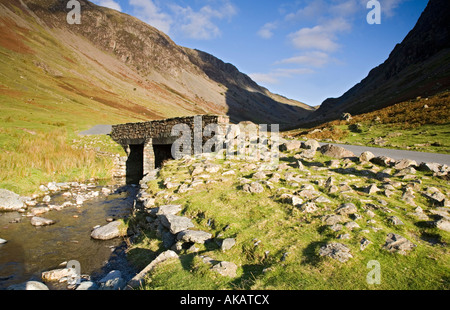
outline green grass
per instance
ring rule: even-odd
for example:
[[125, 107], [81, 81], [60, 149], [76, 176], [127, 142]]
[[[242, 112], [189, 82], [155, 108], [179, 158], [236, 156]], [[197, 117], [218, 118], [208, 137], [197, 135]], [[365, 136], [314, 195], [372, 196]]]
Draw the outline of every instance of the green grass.
[[[363, 192], [361, 188], [375, 182], [380, 188], [381, 182], [366, 177], [365, 173], [371, 166], [354, 166], [356, 170], [351, 175], [339, 170], [317, 169], [321, 165], [326, 165], [330, 158], [318, 156], [311, 163], [306, 162], [307, 170], [302, 172], [292, 168], [286, 170], [295, 172], [308, 180], [315, 188], [331, 200], [332, 204], [318, 204], [320, 210], [311, 214], [302, 213], [299, 209], [281, 200], [278, 188], [285, 187], [290, 194], [297, 188], [288, 185], [283, 179], [271, 189], [265, 186], [265, 192], [258, 194], [245, 193], [241, 188], [238, 177], [251, 178], [255, 171], [244, 171], [245, 162], [221, 162], [224, 168], [210, 178], [218, 183], [205, 184], [183, 194], [164, 189], [163, 182], [164, 178], [171, 177], [173, 182], [183, 182], [191, 178], [188, 165], [181, 161], [173, 161], [163, 166], [160, 179], [150, 182], [147, 192], [155, 194], [163, 190], [168, 194], [175, 194], [179, 199], [169, 202], [183, 205], [181, 214], [194, 220], [195, 228], [210, 232], [216, 241], [231, 237], [236, 239], [235, 247], [223, 253], [215, 241], [195, 246], [200, 250], [195, 254], [182, 249], [179, 260], [170, 260], [160, 265], [147, 276], [143, 289], [280, 289], [284, 290], [295, 289], [378, 289], [385, 290], [422, 289], [449, 289], [450, 264], [448, 245], [450, 234], [437, 228], [429, 227], [409, 214], [415, 209], [401, 201], [401, 190], [396, 190], [395, 195], [389, 198], [380, 193], [371, 196]], [[324, 226], [321, 217], [326, 214], [330, 214], [343, 202], [354, 202], [363, 218], [355, 220], [361, 227], [351, 231], [344, 227], [342, 231], [334, 232]], [[142, 268], [164, 250], [156, 234], [144, 228], [145, 242], [135, 242], [128, 256]], [[350, 247], [353, 258], [345, 263], [318, 256], [319, 248], [330, 241], [340, 242]], [[417, 245], [407, 256], [388, 252], [382, 248], [389, 232], [398, 233]], [[225, 278], [211, 271], [208, 265], [202, 262], [201, 255], [205, 255], [220, 261], [231, 261], [239, 266], [236, 278]], [[345, 196], [340, 194], [328, 194], [319, 180], [324, 180], [331, 175], [337, 184], [347, 180], [354, 191]], [[445, 181], [418, 171], [418, 179], [424, 180], [420, 187], [424, 190], [429, 186], [435, 186], [445, 193], [449, 188]], [[375, 224], [368, 223], [364, 208], [368, 202], [379, 205], [379, 200], [385, 200], [392, 213], [375, 210]], [[377, 260], [381, 266], [381, 285], [366, 283], [366, 276], [370, 270], [366, 264], [371, 260]], [[417, 192], [415, 202], [427, 212], [432, 209], [428, 200]], [[386, 219], [393, 215], [398, 216], [406, 225], [393, 227]], [[359, 248], [359, 242], [364, 237], [372, 242], [363, 252]], [[235, 168], [236, 176], [220, 176], [230, 168]], [[338, 234], [350, 233], [350, 239], [336, 239]], [[133, 253], [144, 253], [147, 248], [152, 255], [136, 257]], [[170, 203], [160, 196], [156, 199], [158, 205]], [[434, 245], [424, 240], [428, 236], [440, 242]], [[292, 154], [288, 154], [283, 161], [292, 162]], [[381, 228], [378, 232], [371, 229], [372, 225]], [[143, 219], [146, 215], [137, 213], [136, 217]], [[399, 177], [394, 177], [400, 182], [408, 183]]]
[[[419, 98], [394, 105], [377, 111], [355, 116], [349, 121], [333, 121], [316, 127], [312, 129], [297, 129], [284, 133], [289, 136], [311, 138], [326, 141], [330, 140], [343, 143], [378, 147], [382, 147], [438, 153], [450, 154], [450, 91], [445, 91], [428, 98]], [[384, 144], [377, 144], [373, 142], [378, 138], [385, 140]], [[425, 104], [429, 108], [424, 108]]]

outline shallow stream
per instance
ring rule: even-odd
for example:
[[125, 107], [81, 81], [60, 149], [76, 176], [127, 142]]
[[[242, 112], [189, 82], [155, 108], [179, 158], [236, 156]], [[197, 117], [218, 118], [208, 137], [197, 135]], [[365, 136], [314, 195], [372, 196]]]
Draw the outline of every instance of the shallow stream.
[[[56, 223], [50, 226], [38, 227], [31, 225], [30, 221], [31, 217], [24, 216], [27, 212], [23, 213], [15, 212], [0, 212], [0, 237], [8, 241], [4, 244], [0, 244], [0, 289], [6, 289], [9, 285], [18, 284], [30, 280], [41, 281], [41, 272], [61, 268], [61, 263], [73, 260], [79, 261], [82, 275], [89, 275], [92, 281], [96, 281], [111, 270], [120, 270], [125, 281], [130, 278], [136, 273], [125, 258], [125, 244], [122, 237], [104, 241], [91, 239], [90, 235], [94, 226], [107, 224], [107, 218], [119, 219], [126, 218], [131, 212], [138, 188], [131, 186], [110, 185], [112, 192], [108, 197], [101, 194], [97, 197], [86, 201], [80, 206], [69, 206], [59, 211], [53, 210], [39, 216], [54, 220]], [[52, 196], [51, 204], [61, 204], [67, 200], [61, 192]], [[51, 289], [66, 289], [68, 283], [44, 283]], [[98, 186], [89, 190], [100, 191], [104, 186]], [[28, 206], [27, 211], [33, 208]]]

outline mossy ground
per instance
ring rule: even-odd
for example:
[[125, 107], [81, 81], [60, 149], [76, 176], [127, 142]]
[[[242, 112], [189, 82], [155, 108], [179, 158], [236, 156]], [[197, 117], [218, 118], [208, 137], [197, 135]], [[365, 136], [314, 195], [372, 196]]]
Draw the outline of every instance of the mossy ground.
[[[195, 224], [195, 229], [207, 231], [213, 235], [213, 240], [197, 246], [197, 253], [182, 249], [179, 260], [170, 260], [160, 265], [147, 276], [143, 289], [267, 289], [296, 290], [349, 289], [398, 290], [423, 289], [444, 290], [450, 288], [449, 233], [430, 226], [412, 214], [415, 208], [401, 200], [403, 189], [410, 184], [416, 184], [416, 202], [432, 220], [434, 206], [421, 193], [432, 185], [448, 195], [448, 182], [419, 171], [412, 181], [395, 176], [390, 179], [399, 183], [394, 195], [387, 199], [382, 190], [370, 196], [362, 189], [373, 182], [382, 189], [382, 183], [374, 178], [374, 172], [383, 169], [374, 165], [340, 161], [342, 167], [330, 170], [327, 166], [330, 159], [319, 154], [312, 160], [304, 160], [305, 171], [291, 166], [267, 172], [268, 179], [273, 172], [281, 175], [280, 181], [269, 186], [265, 185], [262, 193], [248, 193], [242, 190], [242, 178], [257, 181], [253, 176], [258, 170], [259, 164], [250, 169], [249, 162], [202, 159], [169, 161], [164, 165], [157, 180], [149, 182], [147, 192], [156, 196], [156, 205], [171, 204], [182, 204], [181, 214], [192, 219]], [[129, 257], [142, 268], [165, 249], [155, 232], [146, 228], [146, 212], [135, 214], [141, 236], [129, 249]], [[293, 193], [305, 185], [311, 185], [323, 196], [329, 199], [331, 203], [317, 203], [319, 210], [313, 213], [304, 213], [297, 207], [280, 199], [281, 193]], [[334, 213], [335, 209], [344, 202], [352, 202], [357, 206], [360, 217], [355, 220], [347, 216], [345, 222], [354, 221], [360, 226], [351, 230], [344, 226], [341, 231], [335, 232], [323, 223], [322, 216]], [[221, 164], [220, 172], [210, 174], [203, 184], [183, 193], [178, 193], [176, 189], [166, 189], [163, 184], [165, 179], [170, 178], [171, 182], [190, 184], [195, 177], [191, 175], [194, 165], [210, 163]], [[344, 263], [318, 255], [320, 247], [331, 241], [343, 243], [349, 247], [353, 258]], [[407, 256], [389, 252], [382, 248], [389, 232], [401, 235], [417, 245]], [[202, 260], [201, 256], [207, 256], [219, 261], [229, 261], [238, 265], [237, 278], [226, 278], [212, 271]], [[349, 192], [329, 194], [324, 186], [324, 181], [331, 176], [337, 184], [345, 182], [353, 189]], [[381, 284], [368, 284], [366, 277], [372, 269], [367, 266], [372, 259], [378, 261], [381, 268]], [[236, 244], [224, 253], [217, 244], [225, 238], [236, 238]], [[285, 176], [289, 171], [305, 181], [296, 185], [286, 181]], [[394, 214], [405, 223], [400, 226], [394, 226], [386, 219]], [[280, 163], [293, 163], [295, 152], [285, 154]], [[382, 206], [388, 209], [374, 208], [375, 218], [366, 216], [370, 206]], [[359, 248], [362, 237], [372, 241], [364, 251]], [[337, 236], [348, 233], [350, 239], [337, 239]], [[221, 175], [232, 169], [236, 175]]]

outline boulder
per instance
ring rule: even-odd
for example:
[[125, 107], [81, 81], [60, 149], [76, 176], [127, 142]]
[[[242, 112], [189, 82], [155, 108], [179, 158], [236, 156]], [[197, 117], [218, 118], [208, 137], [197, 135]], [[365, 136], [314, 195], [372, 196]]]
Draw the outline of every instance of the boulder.
[[158, 210], [156, 213], [156, 215], [166, 215], [168, 214], [175, 215], [181, 211], [182, 207], [181, 205], [161, 205], [163, 206], [159, 206]]
[[78, 290], [97, 290], [99, 289], [98, 285], [94, 282], [90, 281], [83, 281], [85, 282], [81, 282], [79, 286], [75, 289]]
[[336, 215], [332, 214], [334, 215], [326, 215], [322, 217], [322, 221], [327, 225], [334, 225], [343, 221], [342, 217], [340, 215]]
[[279, 149], [281, 152], [286, 151], [297, 150], [301, 148], [301, 141], [297, 140], [289, 140], [281, 143], [280, 142]]
[[350, 249], [345, 245], [341, 243], [333, 242], [331, 242], [321, 247], [319, 251], [319, 255], [322, 256], [328, 256], [341, 262], [345, 262], [349, 259], [353, 257], [350, 252]]
[[378, 165], [388, 167], [386, 166], [390, 166], [391, 163], [395, 161], [394, 160], [386, 156], [379, 156], [372, 158], [370, 161], [375, 164]]
[[35, 216], [31, 218], [31, 224], [34, 226], [45, 226], [54, 224], [56, 222], [53, 220], [40, 217]]
[[423, 162], [419, 165], [418, 169], [422, 171], [427, 171], [436, 172], [434, 173], [440, 172], [442, 165], [438, 163], [427, 163]]
[[180, 240], [186, 242], [190, 242], [203, 244], [206, 240], [211, 239], [212, 235], [210, 233], [203, 231], [186, 230], [179, 232], [177, 235], [177, 240]]
[[188, 229], [194, 227], [194, 225], [190, 219], [186, 217], [185, 217], [169, 214], [165, 215], [159, 215], [158, 217], [160, 220], [162, 225], [168, 229], [169, 229], [172, 234], [176, 234], [180, 232]]
[[323, 155], [335, 158], [337, 158], [354, 157], [355, 155], [350, 151], [342, 147], [329, 144], [323, 145], [325, 146], [320, 147], [320, 150]]
[[309, 149], [316, 150], [321, 147], [319, 143], [318, 141], [317, 143], [317, 141], [313, 139], [311, 139], [307, 140], [307, 141], [302, 144], [304, 144], [304, 148]]
[[395, 161], [394, 168], [398, 170], [400, 170], [413, 166], [417, 166], [417, 165], [416, 161], [408, 159], [403, 159]]
[[127, 283], [126, 290], [133, 289], [139, 287], [142, 283], [145, 276], [159, 264], [169, 259], [176, 258], [180, 257], [172, 250], [168, 250], [160, 254], [149, 264], [135, 276]]
[[119, 227], [122, 223], [119, 221], [114, 221], [95, 229], [92, 231], [91, 236], [93, 239], [102, 240], [107, 240], [115, 238], [121, 235], [121, 233]]
[[359, 158], [359, 161], [363, 163], [365, 162], [369, 162], [371, 159], [375, 157], [373, 153], [369, 151], [366, 151], [362, 153], [361, 154]]
[[27, 281], [22, 283], [9, 286], [7, 289], [8, 290], [49, 290], [49, 289], [44, 283], [36, 281]]
[[0, 211], [16, 211], [21, 209], [25, 207], [25, 205], [23, 199], [17, 194], [8, 190], [4, 189], [0, 189]]
[[437, 228], [445, 231], [450, 232], [450, 220], [449, 220], [445, 218], [441, 218], [441, 219], [435, 222], [434, 223], [434, 224]]
[[315, 203], [313, 202], [307, 202], [302, 204], [301, 203], [299, 210], [300, 208], [300, 211], [308, 213], [312, 213], [318, 210], [318, 209]]
[[416, 246], [416, 245], [411, 242], [402, 236], [397, 234], [391, 233], [390, 232], [387, 236], [386, 242], [383, 247], [385, 249], [390, 252], [393, 252], [398, 253], [402, 255], [405, 255]]
[[352, 203], [345, 203], [341, 205], [336, 211], [337, 214], [344, 215], [353, 214], [357, 212], [358, 211], [356, 206]]

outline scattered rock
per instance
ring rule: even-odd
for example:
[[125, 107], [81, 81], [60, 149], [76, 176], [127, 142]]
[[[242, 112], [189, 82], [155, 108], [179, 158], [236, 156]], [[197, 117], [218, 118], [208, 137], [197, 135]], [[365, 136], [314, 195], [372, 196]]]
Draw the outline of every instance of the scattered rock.
[[186, 242], [190, 242], [203, 244], [206, 240], [211, 239], [212, 235], [212, 234], [203, 231], [186, 230], [179, 232], [177, 235], [177, 240], [180, 240]]
[[17, 194], [11, 191], [4, 189], [0, 189], [0, 211], [17, 211], [25, 207], [25, 205], [23, 199]]
[[327, 225], [333, 225], [339, 223], [343, 221], [342, 217], [339, 215], [326, 215], [322, 217], [322, 221]]
[[387, 234], [386, 244], [382, 247], [390, 252], [394, 252], [398, 253], [402, 255], [405, 255], [416, 246], [416, 245], [411, 242], [402, 236], [397, 234], [391, 233]]
[[359, 161], [362, 163], [368, 162], [375, 157], [374, 154], [368, 151], [366, 151], [362, 153], [361, 154], [359, 158]]
[[157, 210], [156, 215], [169, 215], [167, 214], [175, 215], [181, 211], [182, 207], [181, 205], [163, 205], [158, 207], [158, 212]]
[[319, 143], [318, 141], [317, 143], [317, 141], [313, 139], [310, 139], [305, 142], [304, 143], [304, 147], [307, 149], [317, 150], [318, 149], [321, 147]]
[[44, 282], [56, 282], [61, 280], [62, 278], [67, 277], [73, 277], [77, 275], [75, 269], [73, 268], [63, 268], [59, 269], [56, 269], [48, 271], [42, 272], [41, 277]]
[[349, 259], [353, 257], [350, 252], [350, 249], [345, 245], [341, 243], [333, 242], [331, 242], [320, 248], [319, 253], [320, 256], [328, 256], [341, 262], [345, 262]]
[[75, 289], [78, 290], [97, 290], [99, 289], [98, 285], [94, 282], [90, 281], [84, 281], [80, 283], [80, 285]]
[[336, 213], [342, 215], [347, 215], [356, 213], [358, 211], [356, 206], [352, 203], [343, 203], [336, 211]]
[[366, 247], [370, 244], [371, 244], [371, 241], [367, 240], [369, 239], [363, 238], [360, 241], [360, 249], [361, 251], [365, 250]]
[[388, 157], [384, 156], [379, 156], [372, 158], [370, 161], [375, 164], [382, 166], [388, 167], [394, 160]]
[[237, 265], [231, 262], [223, 261], [222, 261], [212, 267], [211, 270], [212, 270], [220, 274], [220, 275], [233, 278], [236, 277], [237, 273]]
[[180, 257], [172, 250], [167, 250], [159, 255], [149, 264], [128, 282], [125, 289], [133, 289], [139, 287], [143, 281], [144, 277], [156, 266], [161, 263], [169, 259], [176, 258]]
[[435, 226], [440, 229], [445, 231], [450, 232], [450, 220], [443, 218], [441, 218], [441, 219], [435, 222], [434, 223]]
[[40, 217], [35, 216], [31, 218], [31, 224], [34, 226], [45, 226], [54, 224], [56, 222], [53, 220]]
[[112, 270], [104, 277], [99, 281], [99, 290], [118, 290], [122, 289], [125, 285], [126, 284], [122, 277], [121, 272], [118, 270]]
[[236, 241], [234, 238], [227, 238], [222, 241], [221, 248], [222, 251], [226, 251], [230, 249], [235, 245]]
[[313, 202], [307, 202], [302, 204], [301, 203], [299, 210], [300, 208], [300, 211], [308, 213], [312, 213], [318, 210], [318, 209], [315, 203]]
[[288, 140], [290, 141], [285, 141], [279, 145], [279, 150], [283, 152], [285, 151], [289, 151], [296, 150], [300, 149], [301, 145], [301, 141], [297, 140]]
[[262, 185], [260, 183], [256, 182], [252, 182], [249, 184], [245, 184], [243, 185], [243, 189], [245, 192], [254, 193], [260, 193], [264, 191], [264, 189]]
[[168, 214], [166, 215], [162, 215], [158, 216], [163, 226], [169, 229], [172, 234], [176, 234], [180, 232], [188, 229], [194, 227], [194, 225], [190, 219], [186, 217], [177, 216], [177, 215]]
[[394, 168], [395, 169], [400, 170], [413, 166], [417, 166], [417, 165], [416, 161], [408, 159], [401, 159], [403, 160], [399, 160], [395, 161]]
[[320, 146], [320, 150], [323, 155], [335, 158], [337, 158], [354, 157], [355, 155], [350, 151], [342, 147], [329, 144], [327, 144], [321, 147]]
[[102, 226], [97, 228], [92, 231], [91, 236], [94, 239], [103, 240], [107, 240], [115, 238], [120, 236], [121, 234], [119, 227], [122, 223], [119, 221], [114, 221]]
[[44, 283], [36, 281], [26, 281], [26, 282], [9, 286], [7, 289], [8, 290], [49, 290], [49, 289]]

